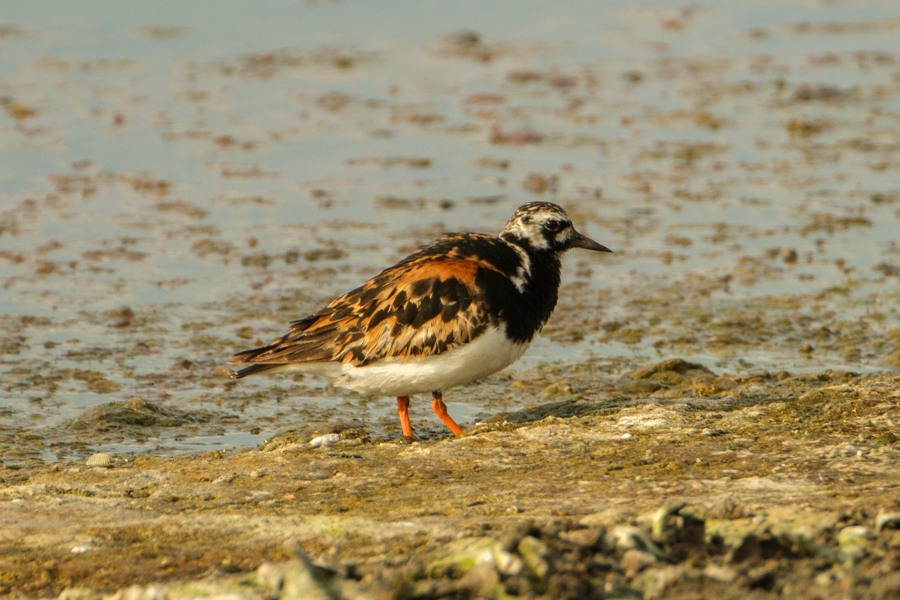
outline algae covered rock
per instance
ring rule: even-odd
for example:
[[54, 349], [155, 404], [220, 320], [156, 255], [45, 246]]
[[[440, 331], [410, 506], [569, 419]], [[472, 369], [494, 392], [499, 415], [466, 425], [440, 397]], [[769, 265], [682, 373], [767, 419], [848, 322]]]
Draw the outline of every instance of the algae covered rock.
[[93, 407], [71, 422], [70, 427], [74, 430], [100, 430], [118, 427], [178, 427], [190, 423], [202, 423], [212, 419], [212, 414], [202, 410], [189, 412], [160, 405], [141, 398], [134, 398], [126, 401], [107, 403]]

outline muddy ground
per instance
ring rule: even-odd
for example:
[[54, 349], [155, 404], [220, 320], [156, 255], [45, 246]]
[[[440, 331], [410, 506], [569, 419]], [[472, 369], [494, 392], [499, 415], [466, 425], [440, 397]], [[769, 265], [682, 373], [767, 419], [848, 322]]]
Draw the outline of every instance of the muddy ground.
[[[453, 3], [275, 2], [271, 11], [223, 0], [204, 12], [196, 3], [135, 3], [125, 12], [97, 0], [5, 4], [0, 20], [0, 599], [122, 600], [360, 598], [900, 598], [900, 244], [900, 21], [891, 2], [844, 2], [494, 2], [470, 14]], [[533, 347], [513, 367], [444, 395], [465, 435], [453, 439], [420, 398], [410, 407], [417, 439], [401, 439], [394, 399], [362, 397], [305, 375], [228, 379], [227, 358], [283, 334], [289, 321], [309, 314], [447, 230], [496, 233], [518, 205], [534, 200], [551, 200], [565, 206], [579, 230], [615, 250], [614, 254], [566, 256], [559, 306]]]
[[[602, 399], [576, 390], [592, 378], [570, 370], [565, 385], [543, 390], [561, 397], [478, 424], [458, 438], [441, 434], [418, 440], [372, 435], [366, 426], [339, 430], [339, 441], [311, 447], [308, 437], [277, 436], [255, 449], [114, 460], [109, 467], [88, 467], [83, 460], [41, 465], [7, 465], [2, 474], [0, 589], [7, 597], [93, 597], [120, 592], [122, 598], [234, 597], [351, 598], [593, 597], [896, 598], [900, 592], [900, 471], [898, 375], [827, 372], [805, 375], [761, 372], [750, 375], [717, 375], [696, 364], [673, 358], [609, 380], [612, 397]], [[105, 419], [110, 426], [144, 414], [135, 402]], [[546, 381], [509, 381], [509, 394]]]

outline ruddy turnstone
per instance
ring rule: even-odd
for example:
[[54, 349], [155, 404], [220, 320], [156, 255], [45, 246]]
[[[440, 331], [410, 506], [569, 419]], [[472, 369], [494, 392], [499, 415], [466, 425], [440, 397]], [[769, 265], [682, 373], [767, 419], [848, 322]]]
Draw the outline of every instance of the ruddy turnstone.
[[609, 249], [577, 232], [564, 209], [550, 202], [532, 202], [519, 207], [497, 237], [473, 233], [452, 233], [422, 247], [397, 264], [332, 302], [316, 314], [291, 322], [290, 332], [268, 345], [236, 354], [230, 364], [249, 365], [232, 374], [235, 379], [263, 372], [300, 371], [332, 377], [335, 385], [363, 393], [396, 396], [403, 435], [413, 436], [408, 410], [410, 395], [432, 392], [432, 409], [456, 436], [462, 431], [448, 413], [442, 398], [444, 390], [483, 378], [510, 365], [522, 355], [549, 318], [557, 302], [562, 255], [572, 247], [610, 253]]

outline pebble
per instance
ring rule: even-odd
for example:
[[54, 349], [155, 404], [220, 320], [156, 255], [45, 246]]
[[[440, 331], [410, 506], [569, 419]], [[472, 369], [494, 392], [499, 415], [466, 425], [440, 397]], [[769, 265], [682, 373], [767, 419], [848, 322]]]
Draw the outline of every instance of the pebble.
[[660, 559], [665, 559], [665, 553], [655, 544], [647, 533], [641, 529], [633, 526], [620, 526], [612, 528], [606, 536], [605, 545], [610, 548], [614, 548], [618, 551], [625, 552], [632, 549], [646, 551]]
[[98, 593], [88, 588], [73, 587], [64, 589], [57, 598], [57, 600], [99, 600], [103, 597]]
[[621, 436], [622, 437], [620, 438], [624, 440], [631, 439], [634, 437], [631, 433], [626, 433]]
[[[500, 582], [497, 569], [492, 558], [489, 556], [486, 560], [478, 559], [475, 564], [463, 577], [460, 581], [460, 587], [473, 591], [476, 597], [490, 597], [491, 591], [497, 589]], [[490, 551], [485, 551], [489, 555]]]
[[701, 433], [702, 436], [713, 437], [724, 435], [726, 431], [720, 429], [708, 428], [704, 428]]
[[837, 540], [841, 550], [845, 557], [852, 563], [854, 563], [864, 557], [871, 542], [871, 532], [867, 527], [861, 526], [849, 526], [840, 530], [837, 535]]
[[867, 544], [871, 535], [871, 534], [868, 528], [864, 526], [849, 526], [839, 530], [837, 537], [839, 544], [842, 546], [849, 544]]
[[656, 563], [656, 558], [653, 554], [643, 551], [635, 549], [631, 549], [624, 552], [620, 563], [621, 567], [625, 572], [626, 576], [632, 577], [643, 569]]
[[547, 548], [541, 541], [534, 537], [530, 536], [526, 536], [519, 542], [517, 550], [523, 561], [533, 574], [543, 581], [546, 577], [549, 569], [549, 566], [545, 559], [547, 552]]
[[685, 502], [672, 502], [656, 511], [652, 516], [652, 532], [654, 536], [660, 537], [664, 534], [669, 517], [678, 514], [681, 509], [685, 506]]
[[233, 481], [237, 478], [237, 473], [230, 473], [221, 476], [216, 479], [212, 482], [215, 485], [219, 485], [227, 483], [231, 483]]
[[285, 570], [280, 598], [284, 600], [328, 600], [337, 596], [324, 574], [319, 570], [304, 556], [296, 560], [291, 561], [287, 569]]
[[826, 571], [819, 574], [815, 576], [814, 581], [817, 586], [824, 588], [826, 588], [836, 581], [836, 574], [832, 571]]
[[584, 516], [579, 520], [579, 524], [588, 527], [610, 527], [629, 520], [632, 515], [618, 508], [609, 508], [602, 511]]
[[732, 568], [713, 564], [709, 564], [704, 570], [704, 575], [710, 579], [726, 583], [731, 583], [736, 579], [738, 574], [736, 570]]
[[319, 436], [312, 439], [309, 443], [312, 447], [317, 447], [333, 443], [340, 441], [340, 434], [332, 433]]
[[161, 585], [152, 584], [145, 587], [135, 584], [129, 587], [119, 590], [115, 595], [108, 597], [112, 600], [168, 600], [168, 594]]
[[891, 513], [887, 512], [882, 509], [878, 514], [876, 518], [876, 531], [880, 532], [885, 529], [889, 528], [894, 529], [900, 529], [900, 513]]
[[593, 548], [597, 546], [602, 539], [605, 531], [602, 527], [591, 527], [584, 529], [577, 529], [561, 533], [560, 537], [582, 548]]
[[707, 518], [716, 519], [738, 519], [752, 516], [741, 504], [730, 495], [724, 495], [715, 499], [707, 512]]
[[283, 585], [286, 570], [288, 569], [290, 563], [283, 563], [277, 564], [269, 562], [263, 562], [256, 572], [256, 578], [258, 585], [268, 594], [266, 596], [277, 597]]
[[498, 548], [494, 548], [492, 556], [497, 570], [505, 576], [517, 576], [523, 571], [524, 564], [521, 558], [516, 555]]

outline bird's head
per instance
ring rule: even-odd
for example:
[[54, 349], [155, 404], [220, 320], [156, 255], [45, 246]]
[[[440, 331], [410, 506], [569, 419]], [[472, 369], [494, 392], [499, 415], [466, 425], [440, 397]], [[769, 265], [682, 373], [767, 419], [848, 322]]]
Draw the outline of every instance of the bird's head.
[[528, 250], [539, 251], [550, 251], [560, 254], [572, 248], [579, 248], [610, 253], [611, 250], [579, 233], [575, 230], [569, 217], [563, 208], [550, 202], [533, 202], [520, 206], [501, 231], [499, 237], [509, 243], [515, 244]]

